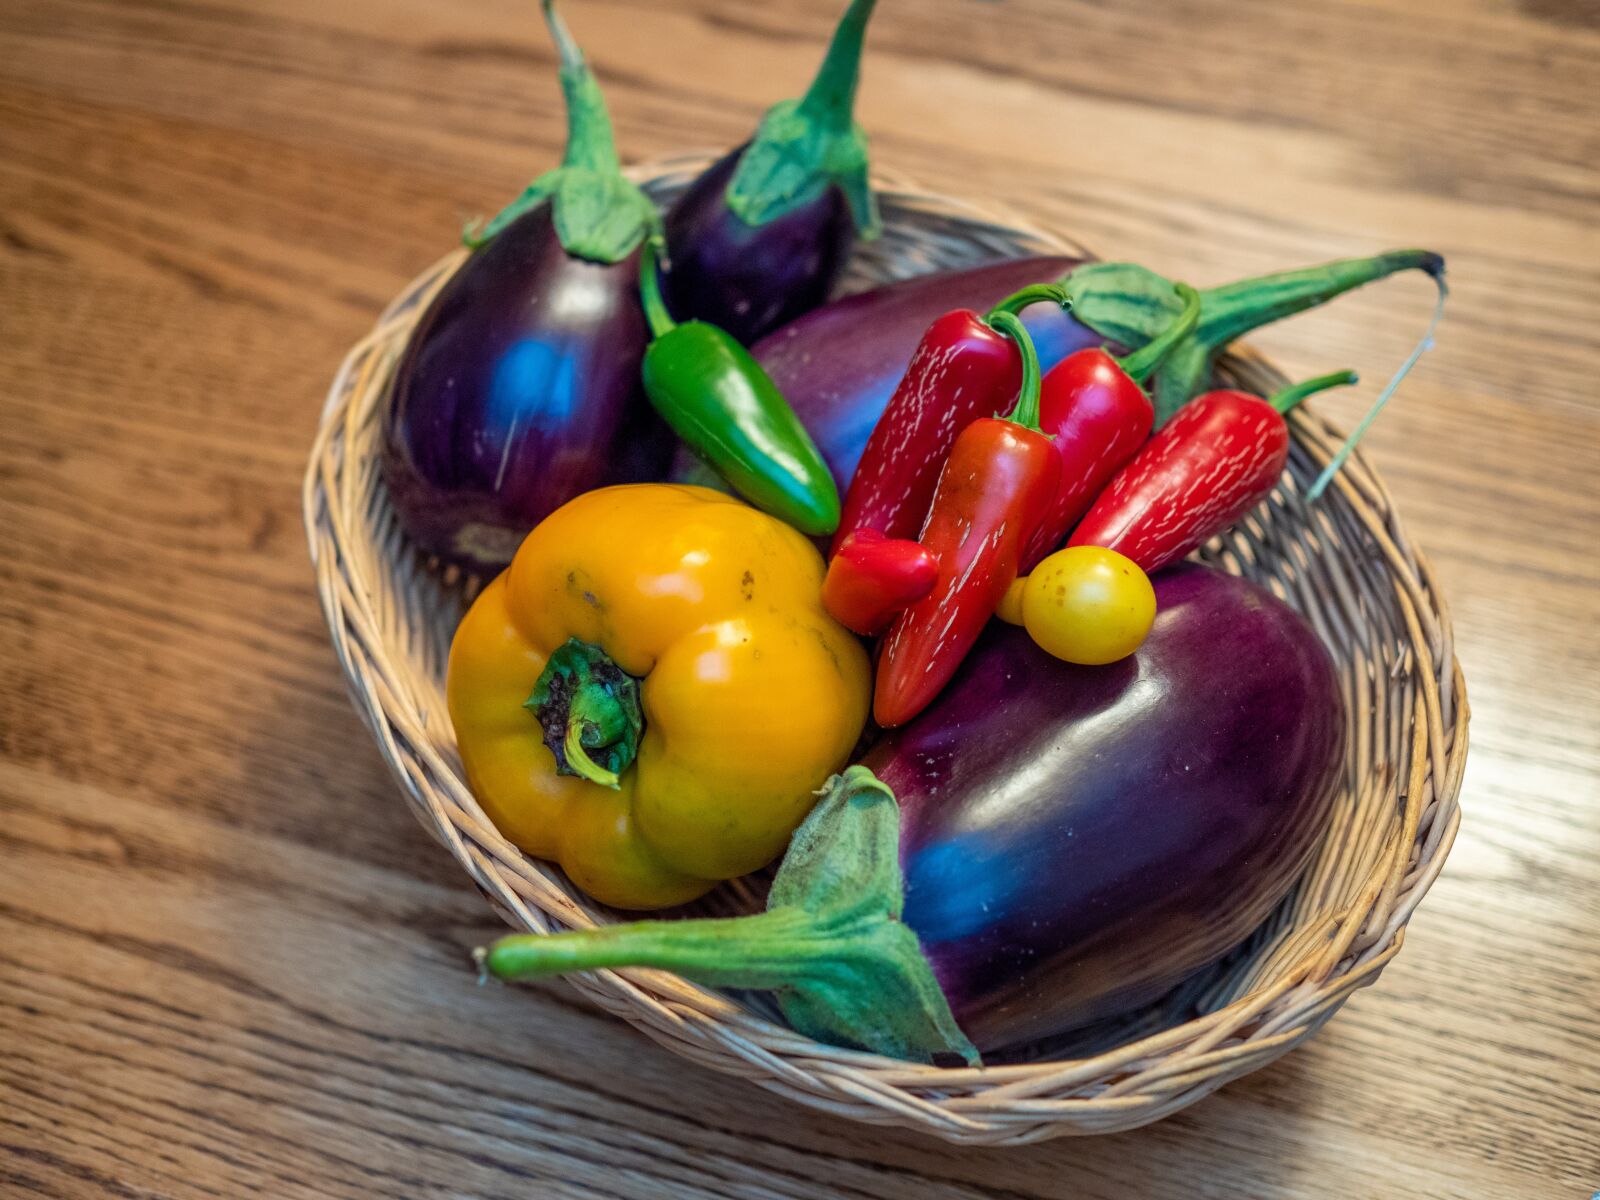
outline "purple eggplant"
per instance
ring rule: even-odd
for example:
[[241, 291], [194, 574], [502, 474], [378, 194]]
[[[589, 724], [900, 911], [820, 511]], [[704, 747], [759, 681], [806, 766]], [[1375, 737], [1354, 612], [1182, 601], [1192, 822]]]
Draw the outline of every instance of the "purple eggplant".
[[485, 574], [505, 565], [528, 530], [575, 494], [608, 484], [661, 478], [675, 443], [644, 397], [639, 366], [649, 335], [639, 295], [639, 248], [646, 237], [659, 236], [659, 218], [649, 199], [621, 174], [611, 127], [597, 83], [558, 16], [545, 0], [545, 14], [561, 56], [561, 80], [568, 108], [569, 134], [563, 165], [537, 179], [469, 243], [476, 247], [420, 318], [398, 369], [383, 428], [382, 470], [403, 527], [425, 551]]
[[[844, 493], [867, 441], [925, 330], [936, 317], [959, 307], [985, 312], [994, 302], [1031, 283], [1058, 282], [1066, 285], [1074, 307], [1069, 315], [1053, 304], [1035, 304], [1022, 313], [1046, 371], [1075, 350], [1105, 342], [1128, 348], [1140, 347], [1169, 326], [1180, 312], [1171, 281], [1133, 264], [1089, 263], [1063, 256], [1012, 259], [965, 269], [918, 276], [848, 296], [810, 312], [759, 341], [752, 350], [812, 434]], [[1258, 327], [1325, 302], [1346, 291], [1405, 269], [1420, 269], [1437, 278], [1443, 274], [1443, 260], [1431, 251], [1403, 250], [1250, 279], [1202, 291], [1202, 317], [1194, 333], [1170, 354], [1152, 383], [1158, 421], [1163, 421], [1207, 383], [1217, 354], [1228, 343]], [[694, 464], [681, 454], [673, 465], [675, 479], [694, 475]]]
[[714, 986], [771, 989], [794, 1027], [820, 1040], [923, 1061], [951, 1054], [967, 1059], [1122, 1014], [1157, 998], [1235, 947], [1263, 922], [1303, 870], [1328, 818], [1343, 759], [1346, 722], [1335, 669], [1324, 645], [1300, 616], [1259, 586], [1200, 566], [1184, 565], [1156, 577], [1159, 616], [1136, 656], [1106, 667], [1073, 666], [1047, 656], [1018, 628], [993, 624], [939, 700], [828, 784], [824, 798], [797, 832], [762, 914], [742, 918], [644, 922], [548, 937], [512, 935], [486, 951], [484, 965], [503, 979], [629, 965], [662, 967]]
[[753, 139], [716, 162], [697, 178], [666, 213], [665, 228], [670, 266], [662, 281], [670, 311], [680, 319], [699, 319], [721, 327], [746, 344], [826, 300], [842, 271], [856, 236], [875, 237], [880, 223], [869, 181], [866, 138], [852, 114], [864, 34], [876, 0], [852, 0], [838, 27], [818, 73], [804, 97], [780, 102], [768, 112]]

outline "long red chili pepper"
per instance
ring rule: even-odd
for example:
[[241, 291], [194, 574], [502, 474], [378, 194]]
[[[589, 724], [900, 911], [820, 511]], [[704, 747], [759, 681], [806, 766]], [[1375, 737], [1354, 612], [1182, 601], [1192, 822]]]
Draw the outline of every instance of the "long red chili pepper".
[[938, 562], [926, 548], [911, 539], [889, 538], [874, 529], [859, 529], [846, 536], [830, 562], [821, 592], [825, 609], [846, 628], [865, 636], [874, 636], [886, 629], [896, 614], [930, 593], [938, 576]]
[[1022, 569], [1028, 571], [1057, 547], [1112, 477], [1146, 443], [1153, 425], [1154, 407], [1142, 384], [1160, 367], [1170, 351], [1192, 333], [1200, 317], [1200, 298], [1193, 288], [1179, 284], [1173, 286], [1185, 303], [1184, 311], [1172, 325], [1137, 351], [1118, 359], [1103, 348], [1087, 348], [1068, 356], [1043, 376], [1040, 429], [1050, 436], [1063, 465], [1056, 495], [1025, 551]]
[[994, 324], [998, 314], [1015, 314], [1036, 301], [1065, 302], [1065, 290], [1058, 285], [1042, 284], [1020, 290], [993, 307], [985, 317], [969, 310], [955, 310], [936, 319], [928, 328], [867, 443], [844, 499], [841, 520], [833, 545], [835, 552], [854, 529], [872, 528], [892, 538], [915, 538], [923, 526], [941, 470], [961, 429], [974, 420], [1002, 412], [1017, 394], [1022, 371], [1015, 345]]
[[961, 430], [940, 475], [920, 541], [938, 560], [938, 579], [928, 596], [900, 614], [883, 641], [876, 683], [873, 714], [881, 727], [906, 723], [934, 699], [949, 680], [1017, 575], [1022, 552], [1055, 493], [1061, 464], [1049, 440], [1039, 429], [1040, 370], [1031, 339], [1019, 319], [1008, 311], [991, 315], [994, 327], [1015, 341], [1022, 358], [1022, 382], [1016, 406], [1009, 416], [977, 419]]
[[1306, 397], [1329, 388], [1356, 383], [1355, 372], [1343, 371], [1308, 380], [1281, 390], [1269, 400], [1229, 389], [1210, 392], [1185, 405], [1112, 480], [1073, 532], [1068, 544], [1100, 546], [1119, 551], [1149, 573], [1180, 559], [1233, 524], [1263, 500], [1279, 482], [1289, 454], [1289, 432], [1283, 415]]

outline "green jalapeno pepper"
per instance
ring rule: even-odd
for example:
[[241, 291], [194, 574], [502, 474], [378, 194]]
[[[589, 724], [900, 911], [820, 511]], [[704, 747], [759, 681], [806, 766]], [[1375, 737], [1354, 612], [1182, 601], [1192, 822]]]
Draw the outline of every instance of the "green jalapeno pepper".
[[643, 357], [643, 383], [650, 401], [675, 433], [750, 503], [814, 537], [833, 533], [840, 519], [840, 499], [832, 474], [803, 424], [757, 360], [725, 330], [702, 321], [673, 322], [660, 295], [655, 247], [647, 244], [641, 259], [641, 299], [654, 338]]

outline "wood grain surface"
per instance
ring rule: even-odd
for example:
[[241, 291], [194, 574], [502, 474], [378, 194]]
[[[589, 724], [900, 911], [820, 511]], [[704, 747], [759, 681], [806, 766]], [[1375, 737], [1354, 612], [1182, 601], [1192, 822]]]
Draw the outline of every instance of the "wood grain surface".
[[[1370, 450], [1450, 595], [1475, 713], [1463, 832], [1397, 963], [1306, 1048], [1163, 1124], [1120, 1136], [978, 1152], [826, 1118], [679, 1061], [554, 983], [529, 989], [475, 988], [462, 951], [494, 929], [483, 902], [408, 815], [345, 698], [315, 600], [297, 513], [298, 480], [329, 373], [391, 294], [557, 154], [562, 134], [552, 57], [530, 0], [7, 0], [0, 4], [0, 1195], [68, 1197], [604, 1197], [1571, 1198], [1600, 1189], [1600, 453], [1600, 12], [1591, 0], [882, 0], [859, 106], [881, 162], [934, 188], [1010, 205], [1099, 249], [1198, 283], [1405, 244], [1447, 253], [1454, 292], [1441, 339], [1371, 436]], [[840, 0], [566, 0], [567, 15], [602, 76], [629, 158], [733, 143], [810, 73]], [[1356, 366], [1373, 385], [1319, 404], [1348, 423], [1423, 329], [1431, 295], [1418, 279], [1390, 281], [1255, 339], [1293, 375]]]

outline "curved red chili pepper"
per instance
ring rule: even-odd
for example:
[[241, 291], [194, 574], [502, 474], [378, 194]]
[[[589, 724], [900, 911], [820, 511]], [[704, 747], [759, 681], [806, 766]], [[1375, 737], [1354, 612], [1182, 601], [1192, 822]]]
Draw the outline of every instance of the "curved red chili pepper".
[[982, 418], [960, 431], [939, 479], [920, 541], [938, 560], [938, 577], [929, 595], [899, 615], [883, 642], [875, 687], [874, 716], [880, 726], [890, 727], [908, 722], [939, 694], [977, 638], [1017, 574], [1023, 550], [1056, 491], [1061, 463], [1048, 438], [1038, 430], [1039, 368], [1031, 340], [1016, 315], [1003, 311], [990, 319], [1018, 344], [1023, 363], [1021, 392], [1016, 407], [1008, 418]]
[[1042, 284], [1022, 289], [993, 307], [986, 317], [965, 309], [948, 312], [930, 324], [868, 441], [845, 496], [833, 550], [837, 552], [851, 531], [873, 528], [891, 538], [915, 538], [922, 528], [942, 469], [961, 430], [973, 420], [1003, 412], [1018, 394], [1022, 368], [1015, 345], [989, 323], [996, 313], [1017, 313], [1030, 304], [1047, 300], [1064, 304], [1066, 291], [1058, 285]]
[[1040, 429], [1051, 436], [1062, 466], [1057, 493], [1028, 545], [1021, 570], [1026, 572], [1059, 546], [1072, 527], [1116, 473], [1148, 440], [1154, 421], [1154, 408], [1142, 382], [1157, 370], [1173, 348], [1191, 334], [1200, 316], [1200, 295], [1185, 284], [1174, 285], [1185, 304], [1184, 311], [1174, 323], [1138, 351], [1119, 359], [1102, 348], [1083, 349], [1069, 356], [1043, 376]]
[[1149, 573], [1178, 560], [1228, 528], [1261, 502], [1280, 481], [1289, 451], [1289, 435], [1283, 414], [1304, 398], [1319, 391], [1356, 382], [1355, 372], [1345, 371], [1315, 378], [1286, 388], [1268, 400], [1232, 389], [1209, 392], [1184, 406], [1112, 480], [1071, 535], [1068, 544], [1101, 546], [1119, 551]]

